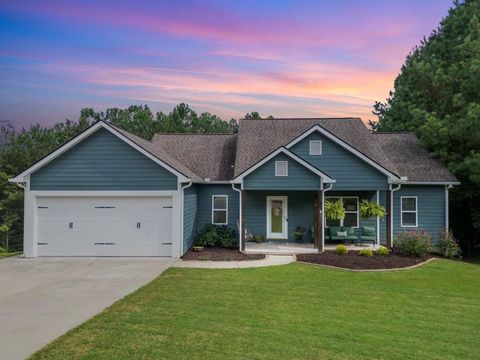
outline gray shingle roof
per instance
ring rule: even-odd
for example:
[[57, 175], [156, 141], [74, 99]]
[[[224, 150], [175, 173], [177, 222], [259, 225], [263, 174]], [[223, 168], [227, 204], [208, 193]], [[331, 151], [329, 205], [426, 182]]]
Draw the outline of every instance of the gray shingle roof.
[[408, 181], [425, 182], [456, 182], [457, 180], [442, 164], [422, 148], [416, 136], [410, 133], [372, 133], [359, 118], [313, 118], [303, 119], [241, 120], [238, 134], [156, 134], [150, 142], [117, 127], [110, 125], [132, 141], [194, 181], [204, 180], [208, 178], [212, 181], [224, 181], [231, 180], [280, 147], [284, 146], [314, 126], [318, 125], [354, 148], [388, 171], [400, 177], [408, 177]]
[[212, 181], [220, 181], [231, 180], [233, 176], [235, 160], [235, 153], [237, 136], [233, 134], [157, 134], [152, 138], [152, 143], [162, 148], [172, 156], [174, 156], [191, 169], [203, 179], [208, 178]]

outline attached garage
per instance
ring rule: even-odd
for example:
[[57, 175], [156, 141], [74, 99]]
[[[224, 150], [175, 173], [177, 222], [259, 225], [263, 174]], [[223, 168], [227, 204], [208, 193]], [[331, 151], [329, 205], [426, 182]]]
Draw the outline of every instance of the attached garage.
[[25, 257], [48, 256], [147, 256], [180, 257], [182, 253], [182, 206], [183, 194], [182, 187], [191, 182], [195, 175], [180, 162], [172, 157], [161, 148], [141, 138], [101, 121], [94, 124], [11, 180], [24, 188], [25, 203], [24, 224], [24, 253]]
[[38, 234], [38, 256], [172, 256], [172, 218], [173, 206], [171, 197], [38, 197], [36, 203]]

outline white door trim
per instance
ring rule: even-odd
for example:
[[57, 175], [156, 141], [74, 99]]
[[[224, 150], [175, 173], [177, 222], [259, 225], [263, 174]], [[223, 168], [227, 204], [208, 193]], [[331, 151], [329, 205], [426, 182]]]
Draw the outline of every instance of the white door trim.
[[[288, 240], [288, 196], [267, 196], [266, 206], [267, 220], [267, 239], [271, 239]], [[273, 200], [282, 200], [282, 211], [284, 215], [282, 220], [283, 233], [272, 233], [270, 229], [271, 229], [271, 204]]]

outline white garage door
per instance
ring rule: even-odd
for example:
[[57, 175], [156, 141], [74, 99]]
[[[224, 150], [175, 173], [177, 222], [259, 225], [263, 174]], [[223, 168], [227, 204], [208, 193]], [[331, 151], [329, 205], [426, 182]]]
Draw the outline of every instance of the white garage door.
[[172, 256], [172, 199], [167, 197], [40, 197], [37, 199], [38, 229], [38, 256]]

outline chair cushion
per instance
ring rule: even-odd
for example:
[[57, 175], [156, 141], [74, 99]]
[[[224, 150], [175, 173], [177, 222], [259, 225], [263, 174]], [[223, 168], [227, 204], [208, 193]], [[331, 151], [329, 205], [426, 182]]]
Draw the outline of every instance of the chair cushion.
[[343, 230], [347, 232], [347, 236], [354, 236], [355, 234], [354, 228], [352, 227], [343, 227]]
[[342, 231], [342, 230], [341, 226], [333, 226], [329, 228], [329, 232], [330, 236], [337, 236], [337, 232]]
[[376, 232], [374, 227], [363, 226], [362, 229], [362, 236], [375, 236], [375, 232]]

